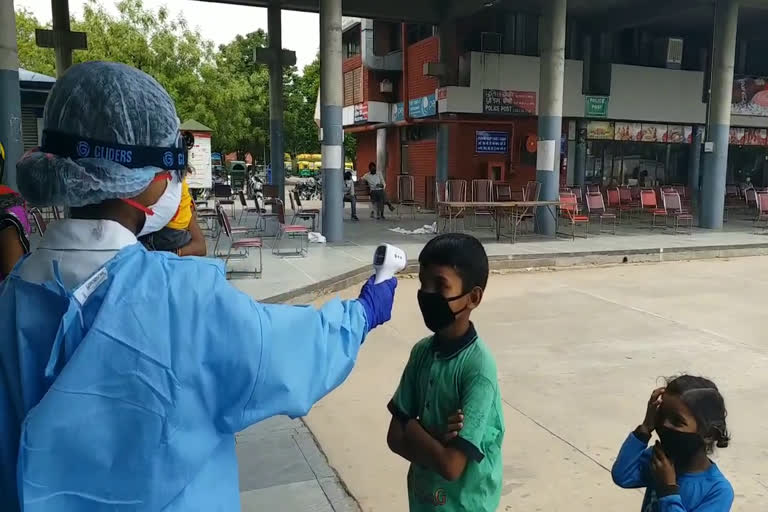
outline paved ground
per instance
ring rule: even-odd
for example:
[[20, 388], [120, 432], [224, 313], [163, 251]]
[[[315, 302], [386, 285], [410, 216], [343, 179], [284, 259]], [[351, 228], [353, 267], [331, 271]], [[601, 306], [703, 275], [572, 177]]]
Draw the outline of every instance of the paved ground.
[[[393, 243], [405, 249], [411, 258], [416, 258], [423, 245], [430, 239], [431, 235], [403, 235], [389, 230], [399, 227], [411, 230], [434, 222], [434, 215], [418, 215], [416, 220], [405, 214], [402, 220], [391, 215], [385, 222], [369, 219], [367, 205], [361, 205], [359, 214], [361, 221], [357, 223], [349, 221], [349, 207], [345, 214], [345, 243], [329, 245], [312, 243], [307, 258], [274, 257], [271, 252], [273, 241], [267, 237], [264, 252], [264, 271], [261, 279], [240, 279], [232, 281], [236, 286], [256, 299], [263, 299], [287, 291], [307, 286], [359, 268], [370, 263], [376, 246], [383, 242]], [[620, 226], [615, 235], [605, 233], [597, 235], [595, 226], [589, 238], [578, 238], [574, 241], [563, 237], [556, 239], [527, 234], [515, 245], [505, 239], [497, 243], [491, 229], [475, 229], [471, 231], [483, 241], [490, 255], [506, 256], [578, 253], [582, 254], [594, 251], [604, 251], [694, 247], [699, 246], [741, 246], [749, 244], [768, 244], [768, 236], [757, 234], [746, 216], [733, 215], [723, 231], [696, 230], [692, 235], [682, 234], [674, 235], [671, 230], [651, 230], [647, 221]], [[243, 270], [255, 268], [257, 260], [255, 254], [246, 260], [233, 260], [230, 264], [233, 269]], [[255, 216], [243, 221], [243, 225], [255, 224]], [[286, 249], [293, 247], [292, 242], [287, 242], [282, 246]], [[308, 203], [307, 207], [321, 206], [318, 203]]]
[[[480, 334], [496, 354], [507, 429], [504, 447], [504, 484], [501, 511], [548, 511], [638, 510], [642, 493], [615, 488], [608, 472], [623, 439], [642, 419], [648, 395], [662, 377], [685, 371], [710, 376], [720, 385], [729, 409], [728, 425], [733, 435], [732, 445], [714, 456], [735, 487], [735, 512], [756, 512], [768, 509], [768, 440], [766, 435], [768, 392], [768, 341], [764, 327], [768, 258], [744, 258], [731, 261], [709, 261], [493, 275], [483, 304], [474, 317]], [[416, 303], [416, 280], [401, 280], [392, 323], [372, 334], [363, 349], [357, 367], [344, 385], [315, 406], [306, 421], [326, 454], [364, 511], [407, 510], [405, 490], [406, 463], [387, 450], [385, 438], [389, 417], [385, 406], [395, 388], [412, 344], [426, 333]]]

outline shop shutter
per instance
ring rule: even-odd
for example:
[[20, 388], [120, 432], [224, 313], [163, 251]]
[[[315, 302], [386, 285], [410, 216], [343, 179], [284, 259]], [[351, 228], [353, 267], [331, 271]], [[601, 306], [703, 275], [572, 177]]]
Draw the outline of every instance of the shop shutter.
[[39, 108], [33, 107], [22, 107], [22, 121], [21, 119], [23, 145], [25, 152], [35, 147], [39, 146], [37, 121]]

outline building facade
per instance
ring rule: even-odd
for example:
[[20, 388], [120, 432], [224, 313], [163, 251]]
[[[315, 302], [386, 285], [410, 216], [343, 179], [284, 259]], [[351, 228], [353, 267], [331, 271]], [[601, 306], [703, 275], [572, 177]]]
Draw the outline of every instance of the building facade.
[[[536, 177], [540, 84], [539, 15], [492, 7], [440, 27], [369, 20], [349, 21], [344, 28], [344, 99], [343, 120], [345, 131], [356, 136], [358, 143], [357, 170], [364, 171], [372, 161], [385, 170], [389, 183], [396, 184], [398, 174], [413, 175], [417, 199], [432, 204], [437, 176], [470, 180], [484, 178], [508, 182], [518, 189]], [[689, 184], [696, 132], [707, 125], [712, 33], [671, 25], [600, 32], [578, 20], [567, 19], [565, 52], [562, 136], [559, 151], [560, 184]], [[749, 33], [737, 39], [727, 179], [729, 183], [748, 181], [768, 187], [768, 79], [767, 41]]]

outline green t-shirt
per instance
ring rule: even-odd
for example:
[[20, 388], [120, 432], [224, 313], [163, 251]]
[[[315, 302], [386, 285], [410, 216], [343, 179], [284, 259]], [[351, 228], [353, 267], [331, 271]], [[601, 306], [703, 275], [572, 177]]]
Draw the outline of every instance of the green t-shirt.
[[477, 336], [472, 326], [468, 333], [460, 340], [443, 345], [433, 336], [417, 343], [412, 350], [398, 388], [389, 406], [390, 412], [401, 420], [418, 418], [427, 431], [440, 433], [445, 430], [448, 417], [461, 408], [464, 415], [464, 425], [457, 438], [452, 441], [451, 445], [467, 454], [467, 465], [461, 477], [455, 481], [446, 481], [440, 474], [412, 463], [408, 473], [408, 487], [410, 511], [471, 512], [494, 512], [499, 505], [502, 482], [502, 458], [501, 449], [504, 433], [504, 426], [495, 360], [488, 348]]

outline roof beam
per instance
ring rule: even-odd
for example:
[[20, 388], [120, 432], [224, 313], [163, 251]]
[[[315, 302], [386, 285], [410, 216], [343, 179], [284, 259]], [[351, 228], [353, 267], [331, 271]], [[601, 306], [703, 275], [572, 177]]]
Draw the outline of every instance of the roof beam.
[[585, 29], [596, 32], [616, 32], [626, 29], [650, 25], [673, 18], [684, 16], [693, 11], [698, 11], [704, 8], [713, 6], [712, 0], [677, 0], [673, 3], [666, 0], [654, 0], [644, 5], [630, 8], [618, 8], [606, 10], [599, 14], [583, 20]]
[[[343, 16], [395, 21], [405, 21], [417, 23], [428, 23], [437, 24], [441, 18], [438, 3], [432, 0], [388, 0], [384, 2], [368, 0], [344, 0], [343, 5]], [[281, 9], [308, 12], [319, 12], [319, 0], [281, 0]], [[221, 3], [260, 7], [268, 7], [271, 0], [197, 0], [213, 3]]]

